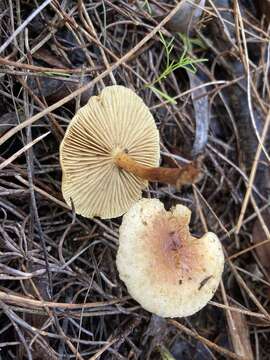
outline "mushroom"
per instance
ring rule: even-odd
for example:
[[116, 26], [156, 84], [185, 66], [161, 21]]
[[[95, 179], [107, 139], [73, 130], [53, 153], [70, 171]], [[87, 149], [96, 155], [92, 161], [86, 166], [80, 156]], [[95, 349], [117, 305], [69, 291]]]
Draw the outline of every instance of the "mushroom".
[[224, 265], [224, 257], [220, 241], [214, 233], [209, 232], [200, 238], [193, 237], [189, 231], [189, 226], [191, 211], [183, 205], [178, 205], [169, 211], [165, 210], [163, 204], [157, 199], [142, 199], [130, 208], [128, 212], [124, 215], [122, 224], [120, 228], [119, 247], [116, 262], [120, 277], [126, 285], [129, 293], [145, 309], [157, 315], [164, 317], [182, 317], [191, 315], [203, 308], [213, 296], [220, 282]]
[[63, 173], [62, 190], [65, 201], [71, 206], [71, 198], [76, 212], [88, 218], [96, 216], [103, 218], [112, 218], [120, 216], [128, 210], [130, 206], [141, 198], [143, 189], [148, 186], [148, 181], [158, 181], [178, 186], [195, 182], [199, 179], [198, 162], [191, 163], [182, 168], [159, 168], [160, 151], [159, 142], [159, 134], [152, 115], [142, 99], [131, 90], [122, 86], [115, 85], [107, 87], [102, 91], [100, 95], [91, 97], [87, 104], [78, 111], [70, 123], [60, 147], [60, 161]]

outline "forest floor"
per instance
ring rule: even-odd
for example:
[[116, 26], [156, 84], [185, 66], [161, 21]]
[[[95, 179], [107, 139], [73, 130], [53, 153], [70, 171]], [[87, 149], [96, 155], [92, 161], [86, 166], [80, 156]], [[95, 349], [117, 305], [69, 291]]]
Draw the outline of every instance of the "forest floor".
[[[251, 1], [229, 0], [206, 1], [106, 0], [1, 0], [0, 5], [0, 315], [0, 359], [120, 359], [204, 360], [213, 359], [270, 360], [270, 270], [269, 159], [270, 86], [269, 79], [270, 55], [270, 8], [268, 0]], [[211, 302], [198, 313], [188, 318], [162, 319], [144, 310], [128, 293], [125, 285], [119, 278], [115, 262], [118, 244], [118, 232], [122, 218], [108, 220], [88, 219], [74, 213], [65, 203], [61, 191], [62, 174], [59, 159], [59, 147], [69, 123], [78, 109], [107, 85], [123, 85], [134, 90], [150, 108], [160, 133], [162, 166], [180, 166], [203, 154], [203, 177], [199, 183], [179, 189], [153, 182], [142, 195], [162, 200], [166, 208], [182, 203], [192, 210], [191, 233], [198, 238], [209, 230], [217, 234], [222, 243], [225, 256], [225, 267], [222, 281]]]

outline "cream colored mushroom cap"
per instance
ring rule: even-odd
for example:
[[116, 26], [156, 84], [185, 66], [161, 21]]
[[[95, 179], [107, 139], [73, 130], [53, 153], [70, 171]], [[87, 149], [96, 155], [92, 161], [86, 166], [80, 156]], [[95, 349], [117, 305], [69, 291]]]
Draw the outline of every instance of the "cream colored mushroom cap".
[[118, 151], [125, 151], [135, 160], [145, 166], [158, 166], [160, 154], [159, 141], [159, 134], [152, 115], [142, 99], [131, 90], [122, 86], [107, 86], [100, 95], [91, 97], [88, 103], [77, 112], [68, 127], [60, 147], [60, 160], [63, 174], [62, 183], [62, 190], [65, 201], [71, 206], [71, 198], [77, 213], [89, 218], [97, 216], [106, 219], [120, 216], [128, 210], [130, 206], [141, 198], [143, 190], [149, 183], [115, 166], [113, 155]]
[[220, 282], [224, 265], [224, 257], [221, 244], [216, 235], [209, 232], [199, 239], [195, 238], [190, 235], [188, 226], [191, 213], [187, 207], [178, 205], [170, 211], [166, 211], [162, 203], [156, 199], [143, 199], [134, 205], [130, 209], [124, 216], [120, 228], [119, 249], [117, 255], [117, 266], [120, 277], [125, 283], [130, 294], [144, 309], [163, 317], [182, 317], [192, 315], [204, 307], [213, 296]]

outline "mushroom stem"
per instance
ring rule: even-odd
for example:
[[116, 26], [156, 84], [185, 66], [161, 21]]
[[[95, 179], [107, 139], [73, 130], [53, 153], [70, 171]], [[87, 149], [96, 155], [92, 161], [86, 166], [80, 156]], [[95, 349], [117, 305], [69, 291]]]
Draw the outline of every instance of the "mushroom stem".
[[115, 164], [119, 167], [126, 171], [131, 173], [143, 179], [150, 181], [156, 181], [176, 186], [178, 188], [182, 186], [182, 185], [193, 184], [197, 182], [201, 179], [201, 158], [199, 158], [181, 168], [174, 168], [152, 167], [148, 167], [140, 164], [127, 154], [122, 152], [115, 155]]

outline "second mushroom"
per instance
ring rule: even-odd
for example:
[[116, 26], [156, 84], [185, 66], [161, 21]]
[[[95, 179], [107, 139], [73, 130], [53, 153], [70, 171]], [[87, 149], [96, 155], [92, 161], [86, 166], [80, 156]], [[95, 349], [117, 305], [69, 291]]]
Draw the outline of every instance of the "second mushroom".
[[139, 302], [144, 309], [163, 317], [182, 317], [192, 315], [206, 305], [213, 296], [220, 282], [224, 264], [224, 257], [220, 241], [214, 233], [209, 232], [200, 238], [196, 238], [189, 233], [189, 225], [191, 211], [183, 205], [178, 205], [170, 211], [166, 211], [163, 204], [157, 199], [142, 199], [130, 208], [124, 216], [120, 228], [119, 247], [117, 255], [117, 266], [120, 277], [124, 282], [133, 298]]

